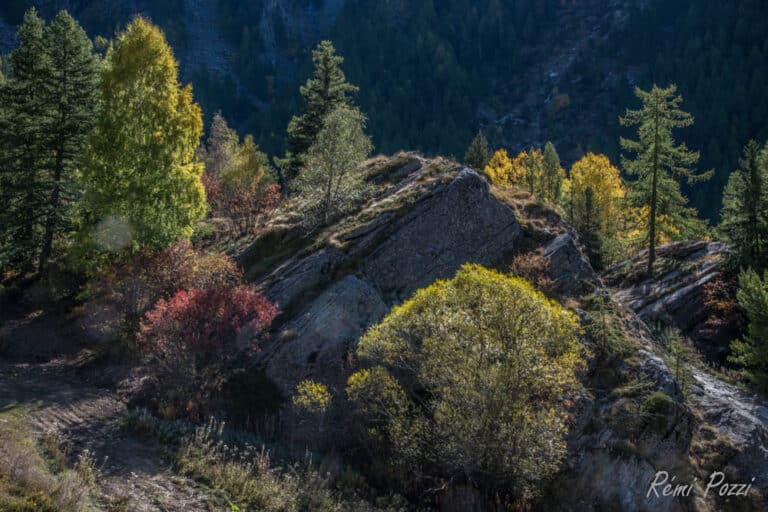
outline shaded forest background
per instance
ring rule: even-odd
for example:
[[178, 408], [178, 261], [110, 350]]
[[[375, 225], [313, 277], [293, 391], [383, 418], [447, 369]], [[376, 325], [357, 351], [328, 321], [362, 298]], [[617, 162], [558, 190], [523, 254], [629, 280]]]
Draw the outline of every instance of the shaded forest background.
[[700, 169], [716, 169], [714, 178], [690, 191], [692, 203], [708, 218], [716, 220], [723, 188], [746, 140], [768, 138], [768, 65], [768, 4], [761, 0], [724, 1], [716, 0], [516, 0], [444, 0], [440, 1], [372, 0], [282, 0], [241, 2], [233, 0], [111, 0], [105, 3], [91, 0], [8, 0], [0, 5], [4, 33], [0, 39], [3, 53], [11, 50], [13, 29], [28, 6], [35, 4], [48, 19], [61, 7], [70, 10], [91, 35], [110, 37], [136, 13], [146, 14], [163, 28], [180, 59], [183, 79], [192, 82], [208, 121], [219, 108], [239, 133], [252, 133], [262, 149], [274, 155], [284, 152], [286, 126], [291, 115], [300, 109], [298, 86], [309, 74], [311, 48], [322, 38], [330, 38], [346, 60], [343, 67], [350, 81], [360, 86], [357, 102], [368, 116], [376, 152], [391, 153], [402, 148], [459, 157], [478, 128], [482, 128], [494, 146], [522, 149], [552, 139], [567, 166], [588, 151], [603, 152], [618, 162], [619, 115], [633, 103], [632, 86], [647, 88], [653, 83], [676, 83], [697, 123], [683, 135], [688, 146], [701, 151]]

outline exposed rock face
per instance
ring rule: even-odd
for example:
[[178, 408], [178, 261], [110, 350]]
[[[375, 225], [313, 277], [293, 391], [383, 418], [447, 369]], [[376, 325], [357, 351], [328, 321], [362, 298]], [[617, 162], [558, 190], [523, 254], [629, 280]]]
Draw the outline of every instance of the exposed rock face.
[[590, 291], [599, 284], [599, 280], [586, 257], [571, 233], [564, 233], [556, 237], [544, 247], [544, 256], [550, 260], [551, 270], [551, 277], [554, 282], [554, 290], [564, 295], [576, 295]]
[[[688, 478], [697, 477], [702, 484], [700, 490], [696, 492], [700, 505], [706, 501], [711, 506], [728, 510], [764, 510], [768, 505], [768, 408], [762, 400], [729, 384], [697, 367], [690, 366], [691, 381], [688, 387], [686, 399], [691, 408], [699, 417], [694, 429], [689, 453], [692, 474]], [[706, 317], [703, 301], [703, 285], [720, 275], [727, 250], [724, 244], [717, 242], [672, 243], [659, 249], [659, 271], [654, 279], [642, 276], [645, 252], [607, 271], [604, 280], [614, 287], [614, 298], [646, 322], [677, 326], [685, 333], [695, 337]], [[715, 471], [724, 472], [726, 482], [752, 484], [751, 496], [725, 499], [715, 495], [720, 488], [710, 492], [707, 500], [702, 499], [702, 491]], [[651, 347], [653, 352], [664, 353], [660, 347]]]
[[703, 447], [718, 452], [722, 459], [710, 469], [724, 472], [730, 481], [750, 483], [761, 492], [766, 501], [763, 503], [768, 507], [768, 406], [758, 398], [736, 388], [700, 370], [693, 369], [692, 399], [703, 415], [705, 424], [710, 426], [714, 431], [702, 432], [702, 442], [711, 444]]
[[[299, 380], [310, 375], [321, 376], [329, 383], [337, 382], [344, 374], [339, 370], [365, 329], [383, 318], [392, 306], [406, 300], [417, 290], [439, 279], [452, 277], [462, 264], [472, 262], [490, 266], [512, 251], [522, 232], [513, 210], [492, 196], [487, 182], [472, 170], [453, 168], [396, 211], [385, 212], [341, 235], [333, 235], [332, 239], [344, 248], [327, 246], [306, 256], [287, 263], [261, 283], [268, 297], [277, 301], [288, 314], [280, 336], [262, 351], [267, 373], [286, 391], [290, 391]], [[407, 195], [409, 188], [418, 186], [419, 179], [426, 170], [426, 161], [407, 177], [395, 194]], [[375, 208], [386, 198], [379, 198], [367, 208]]]
[[[257, 284], [283, 311], [277, 335], [263, 350], [261, 360], [268, 376], [290, 397], [298, 381], [309, 377], [324, 382], [341, 398], [356, 342], [368, 327], [380, 321], [392, 307], [438, 279], [451, 277], [463, 263], [472, 262], [502, 268], [516, 252], [540, 249], [550, 262], [555, 294], [574, 299], [596, 290], [610, 296], [585, 257], [575, 233], [555, 215], [535, 211], [528, 199], [519, 204], [494, 190], [477, 173], [448, 162], [407, 155], [391, 160], [384, 175], [371, 176], [371, 182], [391, 184], [357, 214], [339, 221], [268, 274], [257, 279]], [[684, 511], [696, 505], [712, 506], [712, 499], [705, 501], [699, 488], [689, 497], [647, 497], [648, 489], [658, 470], [667, 470], [681, 480], [706, 480], [708, 467], [698, 461], [726, 451], [729, 460], [711, 467], [745, 479], [760, 474], [754, 485], [762, 490], [767, 473], [765, 411], [759, 402], [703, 373], [694, 371], [694, 382], [685, 394], [667, 362], [668, 354], [654, 341], [647, 324], [670, 310], [682, 325], [693, 313], [689, 303], [701, 300], [701, 285], [717, 274], [725, 247], [715, 243], [699, 242], [662, 247], [657, 282], [642, 278], [642, 255], [607, 273], [606, 279], [614, 286], [620, 321], [631, 344], [628, 354], [618, 359], [593, 359], [586, 377], [588, 391], [576, 403], [566, 462], [543, 503], [543, 510], [581, 510]], [[446, 496], [466, 509], [473, 496], [454, 488]], [[585, 326], [591, 321], [589, 312], [578, 311]], [[246, 250], [247, 254], [260, 254], [259, 246]]]
[[627, 260], [607, 271], [603, 278], [608, 286], [617, 289], [615, 296], [617, 301], [634, 311], [646, 322], [652, 326], [658, 323], [671, 324], [679, 328], [685, 334], [692, 332], [705, 320], [703, 285], [719, 276], [721, 272], [728, 246], [720, 242], [679, 242], [666, 245], [658, 248], [657, 271], [653, 279], [643, 275], [647, 259], [647, 252], [643, 251], [633, 258]]

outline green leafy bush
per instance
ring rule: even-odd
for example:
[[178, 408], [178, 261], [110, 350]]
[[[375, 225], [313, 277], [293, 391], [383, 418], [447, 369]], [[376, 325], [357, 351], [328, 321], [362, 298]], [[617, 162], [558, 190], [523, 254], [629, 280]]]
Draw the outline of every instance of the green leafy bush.
[[473, 265], [464, 265], [453, 280], [438, 281], [393, 310], [380, 324], [374, 327], [359, 341], [358, 356], [374, 366], [351, 375], [346, 390], [367, 420], [371, 434], [386, 442], [396, 464], [407, 471], [409, 483], [468, 484], [497, 499], [525, 500], [536, 494], [540, 482], [556, 472], [566, 451], [565, 440], [569, 398], [579, 386], [575, 371], [583, 364], [578, 337], [579, 329], [575, 316], [534, 289], [527, 281]]

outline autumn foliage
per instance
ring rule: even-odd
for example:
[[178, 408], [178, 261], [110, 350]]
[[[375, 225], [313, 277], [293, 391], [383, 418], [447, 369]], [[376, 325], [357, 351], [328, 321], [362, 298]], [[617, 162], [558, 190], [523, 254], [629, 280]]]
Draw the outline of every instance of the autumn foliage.
[[510, 266], [510, 273], [523, 278], [530, 282], [536, 289], [546, 293], [551, 291], [554, 283], [550, 276], [551, 266], [551, 262], [549, 258], [545, 256], [541, 250], [520, 254], [515, 256]]
[[220, 173], [206, 172], [202, 178], [210, 208], [214, 215], [227, 219], [232, 229], [240, 236], [254, 231], [280, 203], [281, 197], [280, 186], [271, 179], [266, 157], [258, 148], [251, 136], [246, 136], [243, 143], [236, 146], [229, 166]]
[[152, 309], [148, 311], [141, 322], [137, 340], [138, 346], [158, 365], [158, 377], [164, 390], [168, 391], [167, 401], [178, 409], [183, 406], [194, 420], [201, 408], [224, 381], [224, 371], [228, 363], [245, 352], [250, 352], [258, 349], [278, 312], [277, 306], [255, 291], [253, 285], [242, 285], [237, 287], [215, 287], [207, 290], [195, 289], [178, 291], [169, 299], [160, 299]]
[[180, 289], [206, 289], [225, 286], [234, 286], [242, 280], [242, 273], [232, 259], [222, 254], [204, 252], [193, 247], [189, 241], [184, 240], [157, 252], [144, 251], [136, 254], [121, 262], [114, 264], [100, 273], [89, 285], [88, 293], [90, 297], [88, 308], [93, 310], [100, 309], [108, 309], [118, 323], [125, 323], [128, 330], [133, 332], [141, 316], [160, 299], [167, 299]]

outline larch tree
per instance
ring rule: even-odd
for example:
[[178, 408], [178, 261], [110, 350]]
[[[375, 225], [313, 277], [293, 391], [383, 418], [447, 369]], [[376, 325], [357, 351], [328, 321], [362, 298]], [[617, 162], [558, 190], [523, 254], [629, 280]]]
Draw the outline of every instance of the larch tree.
[[602, 249], [603, 241], [616, 238], [622, 214], [622, 203], [626, 193], [624, 184], [619, 171], [605, 155], [589, 153], [572, 165], [569, 179], [565, 188], [567, 189], [565, 209], [570, 223], [583, 235], [590, 253], [590, 259], [598, 265], [603, 260]]
[[521, 176], [516, 176], [515, 172], [517, 168], [513, 166], [513, 162], [509, 157], [506, 149], [499, 149], [493, 155], [485, 167], [484, 172], [493, 185], [501, 187], [509, 187], [519, 182]]
[[[620, 215], [621, 201], [626, 195], [625, 187], [619, 171], [610, 161], [606, 155], [589, 153], [573, 164], [571, 169], [568, 185], [568, 204], [566, 209], [569, 220], [577, 229], [589, 221], [590, 214], [599, 213], [596, 219], [601, 231], [611, 236], [615, 233]], [[586, 206], [586, 194], [589, 189], [594, 195], [594, 211], [588, 212]]]
[[357, 109], [344, 105], [340, 105], [327, 115], [315, 142], [310, 148], [307, 155], [307, 169], [298, 176], [296, 186], [299, 193], [305, 200], [306, 209], [313, 219], [327, 224], [334, 215], [348, 210], [366, 191], [365, 173], [360, 164], [370, 153], [373, 147], [370, 139], [364, 132], [366, 117]]
[[464, 161], [465, 165], [478, 171], [482, 171], [491, 159], [491, 151], [487, 140], [482, 131], [478, 131], [465, 152]]
[[76, 196], [75, 174], [89, 135], [94, 126], [97, 103], [100, 72], [100, 61], [94, 52], [92, 43], [82, 28], [66, 11], [61, 11], [53, 20], [45, 32], [46, 49], [51, 60], [53, 72], [50, 90], [53, 116], [48, 119], [50, 123], [46, 131], [51, 143], [52, 160], [45, 178], [47, 201], [39, 266], [42, 271], [52, 253], [54, 238], [70, 227], [70, 207]]
[[686, 207], [687, 200], [682, 194], [677, 179], [683, 178], [690, 184], [708, 180], [713, 174], [713, 170], [698, 174], [691, 168], [699, 160], [699, 153], [688, 149], [684, 143], [676, 144], [672, 133], [673, 129], [691, 126], [694, 121], [690, 114], [681, 110], [682, 96], [677, 93], [677, 88], [674, 84], [662, 89], [655, 84], [649, 92], [636, 87], [635, 94], [642, 102], [640, 110], [627, 110], [620, 120], [621, 126], [638, 126], [638, 140], [621, 138], [620, 143], [625, 151], [635, 154], [635, 158], [623, 157], [623, 166], [628, 173], [638, 177], [632, 184], [633, 198], [639, 206], [648, 205], [648, 274], [652, 276], [659, 234], [657, 218], [663, 214], [670, 219], [672, 225], [684, 225], [697, 215], [695, 210]]
[[84, 195], [81, 203], [82, 235], [100, 249], [117, 250], [167, 247], [178, 239], [191, 236], [195, 223], [204, 217], [206, 209], [205, 194], [201, 179], [203, 165], [194, 158], [202, 132], [201, 110], [193, 100], [191, 86], [181, 87], [177, 77], [177, 63], [162, 31], [144, 18], [137, 17], [119, 36], [108, 52], [100, 90], [100, 110], [84, 163], [82, 177]]
[[752, 140], [745, 146], [739, 169], [731, 173], [724, 191], [720, 230], [722, 236], [733, 245], [735, 259], [737, 264], [745, 267], [764, 268], [768, 259], [768, 147], [761, 149], [756, 141]]
[[556, 203], [560, 200], [562, 185], [565, 174], [562, 168], [559, 156], [553, 144], [548, 141], [545, 145], [543, 153], [542, 172], [542, 185], [541, 187], [543, 199]]
[[539, 193], [541, 191], [542, 177], [544, 165], [542, 152], [538, 149], [531, 147], [525, 154], [524, 160], [525, 172], [525, 176], [524, 180], [530, 194], [534, 195]]
[[313, 75], [300, 89], [304, 105], [301, 115], [295, 116], [290, 120], [287, 130], [288, 135], [286, 157], [277, 162], [280, 175], [281, 186], [285, 187], [286, 183], [296, 177], [304, 166], [306, 154], [314, 143], [323, 126], [324, 118], [340, 105], [353, 106], [352, 95], [358, 91], [357, 87], [347, 82], [345, 75], [341, 68], [344, 58], [337, 54], [331, 41], [323, 40], [313, 49], [312, 59], [314, 66]]
[[51, 103], [53, 66], [45, 44], [45, 24], [32, 7], [26, 13], [17, 33], [18, 47], [11, 53], [9, 61], [10, 75], [3, 85], [0, 92], [2, 96], [0, 122], [0, 200], [3, 206], [0, 212], [0, 264], [24, 271], [31, 271], [38, 254], [42, 239], [42, 224], [46, 216], [47, 192], [45, 175], [51, 164], [51, 138], [49, 132], [54, 113]]

